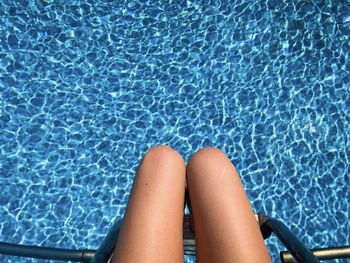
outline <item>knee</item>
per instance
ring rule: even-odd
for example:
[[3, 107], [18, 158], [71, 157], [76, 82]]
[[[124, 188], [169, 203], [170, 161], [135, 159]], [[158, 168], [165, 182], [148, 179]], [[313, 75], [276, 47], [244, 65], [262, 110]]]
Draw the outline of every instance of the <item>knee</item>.
[[196, 153], [192, 155], [189, 161], [189, 163], [193, 162], [204, 161], [210, 162], [211, 160], [215, 160], [219, 158], [227, 158], [225, 154], [220, 149], [213, 147], [204, 147], [196, 152]]
[[177, 163], [180, 165], [184, 165], [184, 161], [181, 155], [175, 150], [171, 147], [166, 145], [158, 145], [150, 148], [144, 157], [144, 160], [148, 160], [158, 165], [171, 162], [173, 163]]
[[190, 160], [189, 160], [187, 165], [187, 169], [191, 169], [195, 167], [200, 167], [205, 168], [212, 167], [216, 167], [227, 164], [227, 163], [231, 163], [229, 159], [227, 158], [226, 154], [219, 149], [214, 147], [206, 147], [201, 149], [191, 156]]

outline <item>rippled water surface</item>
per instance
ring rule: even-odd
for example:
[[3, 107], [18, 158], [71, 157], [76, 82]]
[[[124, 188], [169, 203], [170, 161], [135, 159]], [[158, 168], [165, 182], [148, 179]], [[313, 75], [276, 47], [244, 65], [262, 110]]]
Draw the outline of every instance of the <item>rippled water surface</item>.
[[[350, 1], [279, 1], [275, 0], [257, 1], [57, 1], [50, 0], [12, 1], [2, 0], [0, 6], [0, 241], [67, 248], [97, 248], [114, 220], [124, 214], [136, 167], [142, 156], [152, 145], [167, 144], [179, 151], [187, 161], [190, 155], [203, 146], [216, 146], [225, 151], [239, 171], [255, 211], [262, 211], [285, 222], [308, 247], [316, 247], [350, 244], [350, 191], [349, 187], [350, 123], [350, 56]], [[279, 262], [278, 252], [285, 248], [273, 237], [266, 241], [275, 262]], [[25, 260], [0, 256], [1, 262], [16, 262]], [[194, 262], [194, 258], [186, 257], [186, 262]]]

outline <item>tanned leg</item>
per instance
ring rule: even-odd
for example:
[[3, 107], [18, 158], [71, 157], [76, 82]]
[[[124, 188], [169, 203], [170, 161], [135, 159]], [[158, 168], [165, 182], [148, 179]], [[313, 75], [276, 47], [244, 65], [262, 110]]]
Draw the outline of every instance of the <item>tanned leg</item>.
[[243, 263], [263, 263], [272, 262], [254, 215], [253, 211], [246, 194], [239, 176], [233, 165], [223, 152], [216, 148], [212, 148], [208, 147], [201, 150], [192, 156], [187, 165], [187, 185], [192, 209], [191, 214], [193, 220], [196, 239], [196, 250], [197, 262], [202, 263], [230, 263], [234, 262]]
[[185, 174], [186, 168], [182, 157], [174, 150], [167, 146], [155, 146], [148, 151], [140, 164], [134, 180], [123, 223], [113, 255], [112, 262], [119, 263], [131, 263], [140, 262], [145, 263], [164, 262], [177, 263], [184, 262], [183, 239], [183, 218], [184, 212]]

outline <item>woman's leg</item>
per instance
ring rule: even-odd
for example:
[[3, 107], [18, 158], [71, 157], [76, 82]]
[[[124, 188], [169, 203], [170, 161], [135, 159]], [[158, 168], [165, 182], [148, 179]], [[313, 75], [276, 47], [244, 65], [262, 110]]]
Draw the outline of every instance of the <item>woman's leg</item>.
[[187, 184], [192, 210], [192, 214], [196, 239], [197, 262], [201, 263], [208, 262], [217, 262], [221, 263], [228, 262], [248, 263], [265, 262], [271, 262], [270, 256], [266, 247], [258, 225], [238, 174], [230, 161], [223, 152], [215, 148], [208, 147], [201, 150], [192, 156], [187, 165]]
[[184, 261], [183, 250], [183, 222], [184, 208], [185, 174], [186, 168], [182, 157], [174, 150], [170, 147], [166, 146], [155, 146], [149, 150], [140, 163], [133, 185], [123, 223], [114, 253], [112, 262], [125, 263], [146, 262], [174, 262], [178, 263]]

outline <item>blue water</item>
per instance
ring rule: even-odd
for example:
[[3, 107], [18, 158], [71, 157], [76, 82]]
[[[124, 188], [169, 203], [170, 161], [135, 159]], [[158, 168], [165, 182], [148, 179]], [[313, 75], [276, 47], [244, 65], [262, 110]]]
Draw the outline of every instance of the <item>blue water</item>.
[[[285, 222], [309, 248], [350, 244], [350, 190], [349, 186], [350, 124], [350, 2], [345, 0], [311, 1], [155, 1], [58, 1], [48, 0], [14, 1], [2, 0], [0, 7], [0, 241], [66, 248], [97, 248], [114, 220], [121, 217], [125, 210], [136, 168], [142, 156], [152, 145], [167, 144], [179, 151], [187, 161], [192, 153], [204, 146], [216, 146], [223, 150], [237, 167], [255, 212], [262, 211]], [[266, 241], [274, 262], [279, 262], [278, 252], [285, 248], [273, 237]], [[0, 262], [48, 262], [18, 259], [0, 255]], [[194, 257], [186, 257], [186, 262], [194, 262]]]

